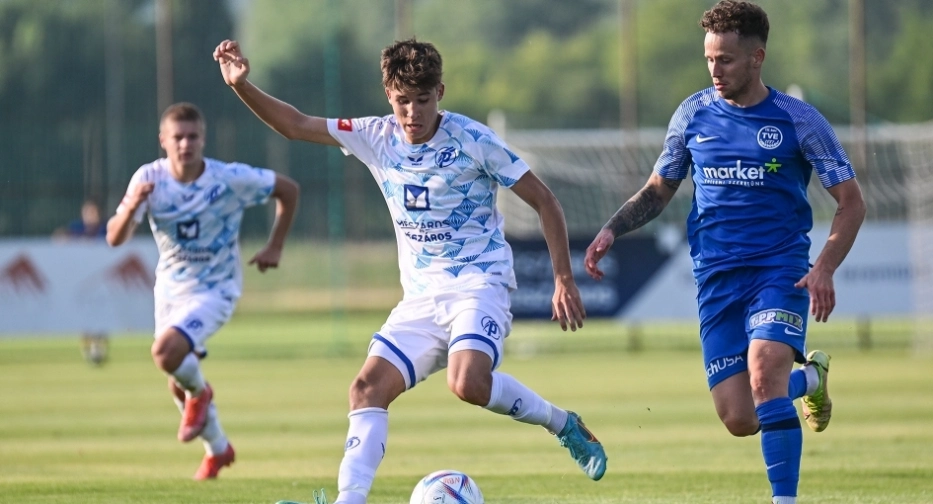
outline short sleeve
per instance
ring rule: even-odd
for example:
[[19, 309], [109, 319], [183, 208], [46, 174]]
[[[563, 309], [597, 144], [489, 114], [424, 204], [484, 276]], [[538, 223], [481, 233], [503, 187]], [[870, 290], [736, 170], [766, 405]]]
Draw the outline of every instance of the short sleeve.
[[381, 117], [364, 117], [349, 119], [327, 119], [328, 130], [331, 136], [340, 143], [343, 152], [347, 155], [352, 155], [361, 160], [364, 164], [373, 165], [377, 162], [374, 147], [385, 126], [386, 119]]
[[804, 120], [796, 121], [797, 133], [800, 140], [800, 148], [805, 159], [811, 164], [824, 188], [828, 188], [855, 177], [855, 172], [833, 129], [825, 118], [813, 108]]
[[227, 166], [227, 183], [244, 208], [266, 203], [269, 199], [274, 189], [277, 174], [273, 170], [262, 168], [257, 168], [241, 163], [232, 163]]
[[[123, 213], [129, 211], [126, 205], [127, 197], [139, 184], [147, 182], [155, 182], [154, 171], [151, 165], [144, 165], [137, 170], [131, 178], [124, 196], [117, 208], [115, 213]], [[148, 210], [149, 205], [147, 200], [142, 202], [136, 210], [132, 217], [137, 224], [141, 222], [145, 214]]]
[[665, 138], [662, 151], [654, 167], [654, 172], [665, 179], [682, 180], [688, 175], [692, 157], [686, 146], [685, 135], [686, 129], [700, 105], [689, 99], [680, 105], [671, 118]]
[[500, 185], [508, 188], [513, 186], [530, 168], [526, 162], [508, 148], [504, 142], [490, 130], [487, 129], [477, 141], [481, 158], [481, 170]]

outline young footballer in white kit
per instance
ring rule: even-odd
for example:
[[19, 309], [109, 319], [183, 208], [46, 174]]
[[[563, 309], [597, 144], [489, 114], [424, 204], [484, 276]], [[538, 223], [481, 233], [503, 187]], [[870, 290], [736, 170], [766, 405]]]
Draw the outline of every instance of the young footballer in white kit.
[[178, 103], [167, 108], [161, 117], [159, 138], [166, 157], [141, 166], [132, 177], [125, 196], [107, 226], [107, 242], [116, 247], [129, 239], [146, 213], [160, 253], [155, 283], [155, 340], [150, 350], [156, 366], [169, 375], [169, 385], [183, 414], [178, 433], [179, 441], [187, 442], [201, 436], [207, 453], [193, 478], [200, 480], [216, 478], [219, 470], [235, 461], [235, 452], [220, 425], [211, 387], [202, 376], [199, 361], [207, 355], [206, 342], [231, 316], [241, 292], [242, 276], [238, 239], [244, 208], [276, 199], [276, 214], [268, 242], [248, 263], [256, 265], [261, 272], [278, 266], [286, 237], [298, 204], [299, 188], [294, 181], [271, 170], [204, 158], [205, 123], [199, 108], [189, 103]]
[[436, 371], [447, 368], [448, 387], [462, 400], [525, 423], [542, 426], [556, 435], [585, 473], [597, 481], [606, 470], [606, 456], [600, 443], [586, 428], [578, 415], [554, 406], [509, 375], [495, 371], [502, 362], [503, 341], [511, 329], [509, 291], [516, 288], [511, 249], [503, 234], [503, 217], [495, 207], [498, 187], [508, 187], [537, 211], [551, 255], [555, 281], [552, 316], [565, 330], [580, 327], [586, 314], [572, 274], [565, 218], [556, 197], [488, 127], [467, 117], [437, 108], [444, 94], [441, 57], [432, 44], [410, 40], [395, 43], [382, 51], [383, 84], [393, 115], [350, 119], [328, 119], [305, 115], [292, 106], [266, 94], [247, 80], [250, 66], [236, 41], [222, 41], [214, 53], [226, 82], [258, 117], [284, 137], [335, 146], [363, 161], [378, 182], [393, 218], [398, 244], [403, 298], [371, 341], [367, 358], [350, 389], [350, 425], [338, 479], [339, 494], [335, 504], [364, 504], [386, 449], [389, 403]]

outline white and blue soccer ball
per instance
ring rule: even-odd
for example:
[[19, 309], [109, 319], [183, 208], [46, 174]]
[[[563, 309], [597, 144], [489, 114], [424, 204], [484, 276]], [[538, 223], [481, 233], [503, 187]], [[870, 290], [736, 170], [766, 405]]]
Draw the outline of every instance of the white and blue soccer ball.
[[440, 470], [425, 476], [415, 487], [410, 500], [410, 504], [484, 504], [484, 498], [478, 486], [473, 479], [461, 472], [453, 470]]

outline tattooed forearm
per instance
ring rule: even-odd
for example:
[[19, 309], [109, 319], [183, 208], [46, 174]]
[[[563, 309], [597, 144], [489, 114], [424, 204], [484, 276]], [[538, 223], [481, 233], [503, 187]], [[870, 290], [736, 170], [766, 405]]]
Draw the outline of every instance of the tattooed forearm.
[[[648, 185], [643, 188], [625, 203], [609, 220], [602, 228], [611, 230], [615, 238], [639, 228], [659, 215], [666, 206], [670, 199], [661, 195], [655, 187]], [[669, 189], [672, 195], [680, 185], [681, 180], [670, 180], [664, 179], [665, 188]]]

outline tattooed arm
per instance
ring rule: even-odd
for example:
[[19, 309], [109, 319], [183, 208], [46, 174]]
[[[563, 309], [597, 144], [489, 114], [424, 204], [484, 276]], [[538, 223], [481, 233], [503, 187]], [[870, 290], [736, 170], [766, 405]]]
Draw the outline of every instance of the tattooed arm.
[[659, 215], [672, 199], [682, 181], [678, 179], [665, 179], [656, 173], [652, 173], [644, 187], [624, 204], [609, 220], [603, 227], [586, 251], [585, 266], [586, 271], [594, 278], [598, 280], [603, 277], [603, 273], [597, 266], [598, 262], [606, 254], [616, 238], [631, 231], [639, 228]]

